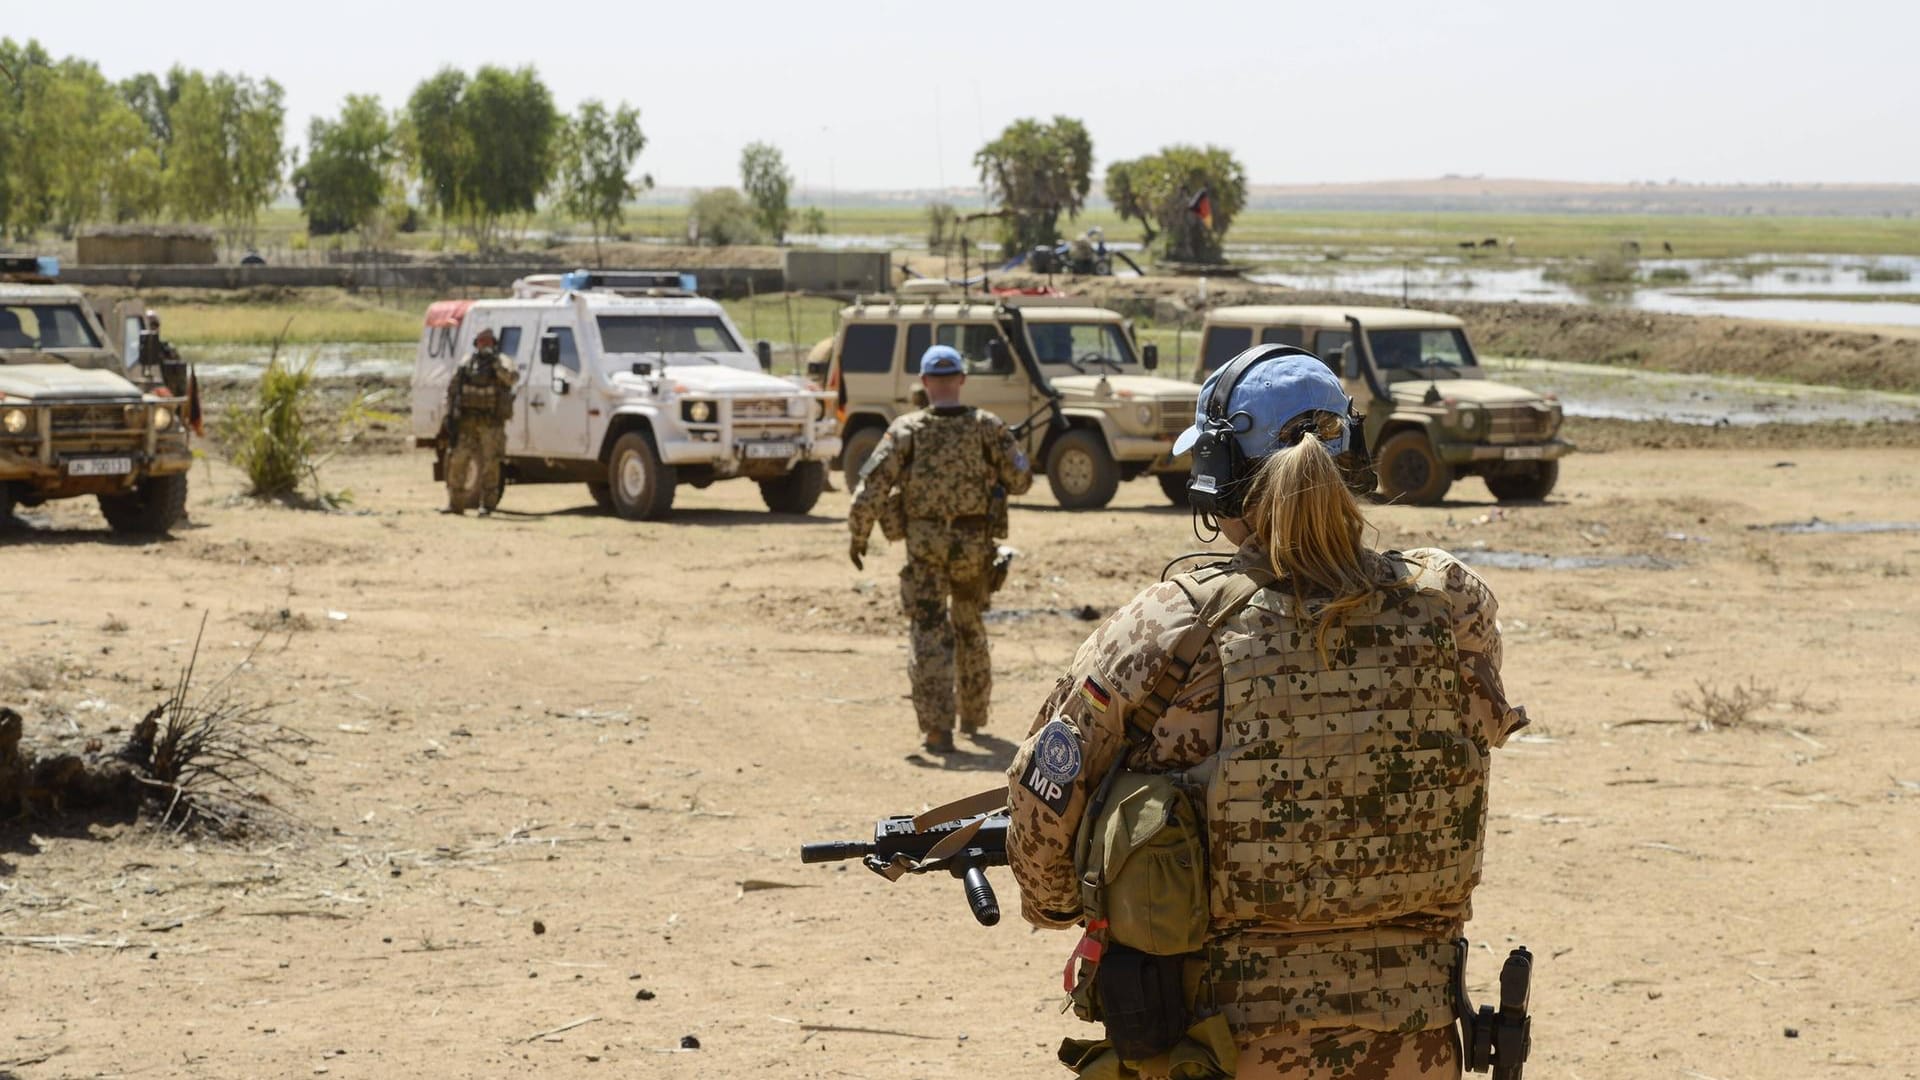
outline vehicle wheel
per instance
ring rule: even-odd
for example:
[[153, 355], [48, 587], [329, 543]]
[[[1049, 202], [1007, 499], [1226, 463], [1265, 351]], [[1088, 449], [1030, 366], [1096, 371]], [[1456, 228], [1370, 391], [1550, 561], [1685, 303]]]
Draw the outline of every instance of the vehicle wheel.
[[161, 535], [185, 519], [188, 479], [185, 473], [149, 477], [139, 482], [133, 492], [125, 495], [102, 495], [98, 497], [99, 506], [113, 531], [124, 534]]
[[1086, 429], [1074, 429], [1062, 434], [1049, 449], [1045, 469], [1052, 492], [1058, 504], [1067, 509], [1094, 509], [1106, 506], [1113, 498], [1119, 484], [1119, 467], [1110, 455], [1100, 434]]
[[885, 433], [884, 429], [868, 425], [856, 431], [848, 437], [843, 448], [844, 476], [848, 492], [856, 490], [859, 483], [861, 469], [878, 445]]
[[1155, 476], [1170, 503], [1176, 506], [1185, 507], [1190, 505], [1187, 487], [1190, 477], [1189, 473], [1160, 473]]
[[1449, 489], [1453, 480], [1451, 468], [1439, 459], [1425, 433], [1417, 429], [1394, 434], [1382, 445], [1376, 462], [1382, 493], [1388, 500], [1423, 505], [1437, 504]]
[[614, 505], [611, 485], [603, 481], [589, 481], [586, 486], [596, 506], [603, 511], [612, 510]]
[[609, 492], [614, 512], [626, 520], [653, 520], [665, 517], [671, 509], [677, 477], [674, 467], [661, 462], [650, 438], [644, 432], [629, 432], [618, 439], [609, 458]]
[[1499, 475], [1488, 475], [1485, 479], [1490, 492], [1500, 501], [1536, 501], [1544, 499], [1554, 488], [1557, 482], [1559, 467], [1557, 459], [1530, 464], [1521, 469]]
[[814, 507], [825, 487], [827, 477], [825, 464], [815, 461], [803, 461], [794, 466], [788, 473], [776, 479], [758, 481], [765, 505], [772, 512], [790, 514], [806, 514]]

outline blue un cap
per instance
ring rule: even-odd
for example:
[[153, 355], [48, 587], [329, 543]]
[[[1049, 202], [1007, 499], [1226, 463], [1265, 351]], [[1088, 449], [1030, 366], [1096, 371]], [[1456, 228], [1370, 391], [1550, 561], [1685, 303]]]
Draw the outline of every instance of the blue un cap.
[[965, 365], [963, 357], [955, 348], [945, 345], [934, 345], [925, 351], [920, 360], [919, 372], [920, 376], [965, 374]]
[[[1259, 460], [1273, 452], [1282, 427], [1306, 412], [1323, 411], [1347, 418], [1352, 403], [1335, 374], [1317, 357], [1291, 353], [1257, 364], [1247, 371], [1234, 388], [1226, 409], [1227, 417], [1234, 422], [1238, 444], [1249, 459]], [[1207, 415], [1207, 405], [1220, 378], [1231, 366], [1231, 361], [1213, 372], [1203, 384], [1197, 404], [1195, 423], [1177, 438], [1171, 451], [1176, 455], [1188, 453], [1199, 440]], [[1345, 451], [1350, 439], [1350, 424], [1344, 425], [1338, 439], [1327, 442], [1327, 450], [1336, 454]]]

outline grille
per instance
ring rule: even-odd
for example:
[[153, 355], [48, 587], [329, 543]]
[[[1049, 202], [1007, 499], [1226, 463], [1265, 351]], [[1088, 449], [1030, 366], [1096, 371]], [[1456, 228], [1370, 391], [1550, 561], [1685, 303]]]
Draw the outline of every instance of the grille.
[[1192, 425], [1198, 399], [1185, 399], [1160, 402], [1159, 429], [1163, 435], [1178, 435]]
[[1493, 444], [1516, 444], [1540, 442], [1550, 438], [1551, 411], [1526, 405], [1489, 408], [1490, 425], [1487, 441]]
[[783, 419], [788, 417], [788, 403], [783, 399], [734, 399], [731, 405], [735, 419]]
[[51, 418], [52, 428], [55, 433], [96, 432], [121, 433], [136, 427], [140, 411], [136, 410], [131, 419], [125, 406], [116, 405], [70, 405], [53, 407]]

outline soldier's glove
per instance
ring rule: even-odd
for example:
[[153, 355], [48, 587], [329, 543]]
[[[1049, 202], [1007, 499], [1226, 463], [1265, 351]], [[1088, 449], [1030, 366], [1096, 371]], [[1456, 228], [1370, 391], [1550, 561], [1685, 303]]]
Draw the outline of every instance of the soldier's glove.
[[849, 552], [850, 558], [857, 570], [864, 570], [863, 558], [867, 550], [867, 539], [856, 537], [851, 539]]

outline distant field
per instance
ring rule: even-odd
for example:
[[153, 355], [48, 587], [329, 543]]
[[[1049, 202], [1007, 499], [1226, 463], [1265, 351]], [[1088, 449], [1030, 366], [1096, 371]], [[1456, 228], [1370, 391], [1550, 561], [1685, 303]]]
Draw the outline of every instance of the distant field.
[[420, 309], [362, 308], [279, 302], [258, 304], [232, 304], [166, 303], [162, 308], [166, 336], [176, 344], [188, 346], [220, 344], [269, 345], [283, 334], [287, 344], [412, 342], [419, 337], [424, 304]]

